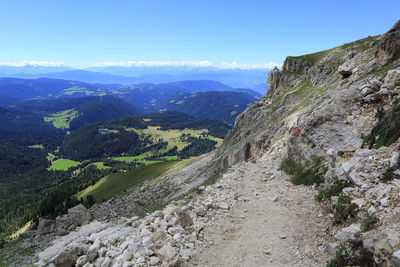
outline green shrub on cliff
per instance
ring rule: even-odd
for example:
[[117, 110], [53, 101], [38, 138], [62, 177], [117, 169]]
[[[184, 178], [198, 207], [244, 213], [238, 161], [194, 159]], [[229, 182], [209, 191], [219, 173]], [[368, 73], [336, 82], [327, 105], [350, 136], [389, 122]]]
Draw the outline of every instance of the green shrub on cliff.
[[378, 148], [382, 146], [387, 146], [397, 141], [400, 136], [400, 104], [397, 104], [385, 112], [384, 116], [380, 119], [371, 132], [368, 136], [364, 137], [364, 141], [363, 145], [367, 145], [371, 148]]
[[312, 160], [312, 162], [306, 162], [304, 165], [289, 158], [285, 159], [281, 162], [280, 169], [287, 174], [292, 176], [290, 181], [294, 184], [299, 185], [311, 185], [316, 184], [318, 185], [324, 182], [323, 173], [324, 175], [324, 170], [322, 162], [322, 158], [318, 157]]

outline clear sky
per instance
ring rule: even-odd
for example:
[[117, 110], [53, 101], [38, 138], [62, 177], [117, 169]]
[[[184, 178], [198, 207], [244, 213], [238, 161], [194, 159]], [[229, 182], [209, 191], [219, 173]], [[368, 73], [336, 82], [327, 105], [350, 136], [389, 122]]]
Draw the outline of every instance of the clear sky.
[[138, 61], [210, 61], [216, 64], [236, 62], [240, 64], [264, 64], [270, 62], [281, 63], [287, 55], [298, 55], [326, 49], [370, 35], [380, 34], [388, 30], [400, 17], [400, 0], [350, 0], [342, 1], [316, 0], [312, 1], [300, 0], [296, 1], [240, 0], [0, 0], [0, 62], [18, 62], [23, 60], [64, 62], [68, 64], [90, 64], [107, 61], [115, 62]]

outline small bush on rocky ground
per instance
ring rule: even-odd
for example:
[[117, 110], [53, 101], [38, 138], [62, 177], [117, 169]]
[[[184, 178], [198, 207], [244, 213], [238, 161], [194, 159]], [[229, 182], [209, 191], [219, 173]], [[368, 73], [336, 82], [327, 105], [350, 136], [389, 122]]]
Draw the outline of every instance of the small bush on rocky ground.
[[387, 183], [397, 178], [399, 178], [399, 176], [395, 174], [393, 169], [389, 169], [387, 170], [382, 174], [382, 178], [380, 180], [385, 183]]
[[203, 184], [205, 186], [211, 185], [215, 183], [226, 171], [228, 169], [224, 168], [226, 169], [219, 169], [212, 174]]
[[299, 163], [298, 163], [291, 159], [287, 158], [282, 161], [280, 166], [280, 170], [284, 171], [286, 174], [290, 175], [294, 175], [298, 173], [303, 172], [304, 167]]
[[160, 200], [156, 200], [149, 203], [144, 206], [141, 206], [135, 209], [135, 214], [138, 216], [143, 217], [147, 215], [145, 214], [153, 213], [154, 211], [161, 210], [166, 207], [166, 203]]
[[397, 141], [400, 136], [400, 104], [396, 104], [386, 112], [382, 119], [380, 119], [373, 129], [369, 135], [364, 138], [363, 146], [367, 145], [370, 148], [378, 148], [382, 146], [387, 146]]
[[363, 250], [362, 241], [353, 241], [348, 243], [341, 245], [333, 258], [327, 263], [327, 267], [334, 267], [355, 266], [372, 266], [373, 260], [373, 255], [364, 249]]
[[328, 188], [320, 188], [318, 194], [316, 198], [317, 201], [323, 201], [328, 200], [333, 196], [337, 196], [342, 192], [343, 188], [348, 187], [352, 184], [349, 182], [338, 181], [332, 186]]
[[338, 195], [338, 197], [336, 209], [334, 215], [334, 223], [337, 224], [343, 223], [345, 221], [350, 218], [355, 218], [358, 212], [358, 207], [356, 204], [352, 204], [351, 202], [352, 198], [342, 193]]
[[362, 219], [361, 224], [361, 228], [363, 232], [366, 232], [371, 230], [375, 228], [376, 224], [378, 221], [377, 217], [376, 217], [373, 215], [368, 214]]
[[346, 263], [348, 256], [349, 258], [349, 252], [347, 246], [343, 245], [341, 246], [340, 246], [334, 257], [328, 262], [327, 267], [338, 267], [345, 266], [345, 261]]
[[280, 169], [287, 174], [292, 176], [291, 181], [293, 184], [300, 185], [300, 184], [305, 185], [321, 184], [324, 180], [323, 175], [326, 171], [322, 163], [323, 159], [319, 157], [312, 159], [312, 162], [308, 162], [304, 165], [293, 160], [289, 158], [285, 159], [281, 162]]

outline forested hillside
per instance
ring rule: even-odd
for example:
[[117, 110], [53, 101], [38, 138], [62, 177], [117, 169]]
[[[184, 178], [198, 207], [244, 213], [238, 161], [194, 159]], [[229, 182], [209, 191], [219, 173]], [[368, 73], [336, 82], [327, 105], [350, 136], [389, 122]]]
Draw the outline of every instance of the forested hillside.
[[119, 97], [113, 96], [98, 96], [96, 97], [59, 98], [57, 99], [47, 100], [29, 100], [10, 106], [11, 107], [16, 110], [28, 111], [42, 116], [47, 121], [53, 123], [54, 127], [74, 130], [91, 123], [127, 116], [137, 115], [140, 113], [135, 108]]
[[[141, 116], [130, 116], [94, 123], [81, 127], [92, 120], [127, 114], [136, 111], [121, 99], [112, 97], [103, 97], [28, 101], [10, 108], [0, 108], [0, 184], [0, 240], [6, 240], [7, 236], [29, 221], [35, 221], [40, 217], [52, 218], [65, 212], [80, 201], [86, 205], [92, 205], [92, 199], [77, 199], [76, 194], [110, 173], [114, 173], [122, 170], [131, 171], [146, 165], [167, 161], [189, 158], [211, 151], [222, 143], [222, 139], [230, 128], [229, 126], [214, 120], [206, 119], [198, 119], [186, 114], [175, 112], [166, 112]], [[56, 114], [67, 108], [74, 109], [79, 116], [69, 121], [71, 133], [53, 126], [60, 126], [53, 121], [46, 122], [49, 113]], [[74, 121], [81, 117], [85, 119], [80, 125]]]
[[249, 104], [256, 101], [258, 99], [248, 94], [240, 92], [222, 91], [223, 92], [209, 91], [211, 92], [191, 93], [187, 93], [181, 92], [177, 93], [169, 99], [162, 105], [164, 109], [177, 111], [192, 115], [193, 116], [199, 118], [208, 118], [217, 120], [230, 125], [233, 125], [235, 119], [247, 106]]
[[[213, 120], [202, 120], [196, 119], [188, 115], [176, 112], [164, 112], [157, 114], [153, 114], [142, 117], [126, 117], [89, 125], [81, 128], [67, 135], [60, 148], [59, 152], [62, 157], [80, 161], [81, 160], [125, 155], [136, 156], [143, 154], [147, 156], [180, 156], [179, 151], [184, 149], [189, 145], [193, 143], [201, 144], [208, 147], [208, 150], [213, 149], [217, 142], [210, 142], [212, 138], [222, 138], [227, 132], [229, 128], [228, 126]], [[192, 148], [193, 154], [185, 152], [185, 157], [195, 156], [206, 152], [200, 148], [197, 150]], [[200, 140], [202, 136], [207, 138]]]

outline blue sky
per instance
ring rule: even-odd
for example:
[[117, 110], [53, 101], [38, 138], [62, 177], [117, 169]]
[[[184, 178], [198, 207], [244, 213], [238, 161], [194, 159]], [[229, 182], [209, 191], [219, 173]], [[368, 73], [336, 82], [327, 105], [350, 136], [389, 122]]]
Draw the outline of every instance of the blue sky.
[[298, 55], [326, 49], [370, 35], [380, 34], [388, 30], [400, 17], [400, 0], [364, 1], [330, 1], [326, 0], [312, 1], [224, 0], [56, 0], [0, 0], [0, 62], [40, 61], [63, 62], [74, 65], [94, 64], [100, 62], [151, 61], [163, 62], [168, 61], [209, 61], [217, 65], [224, 63], [251, 64], [281, 63], [287, 55]]

